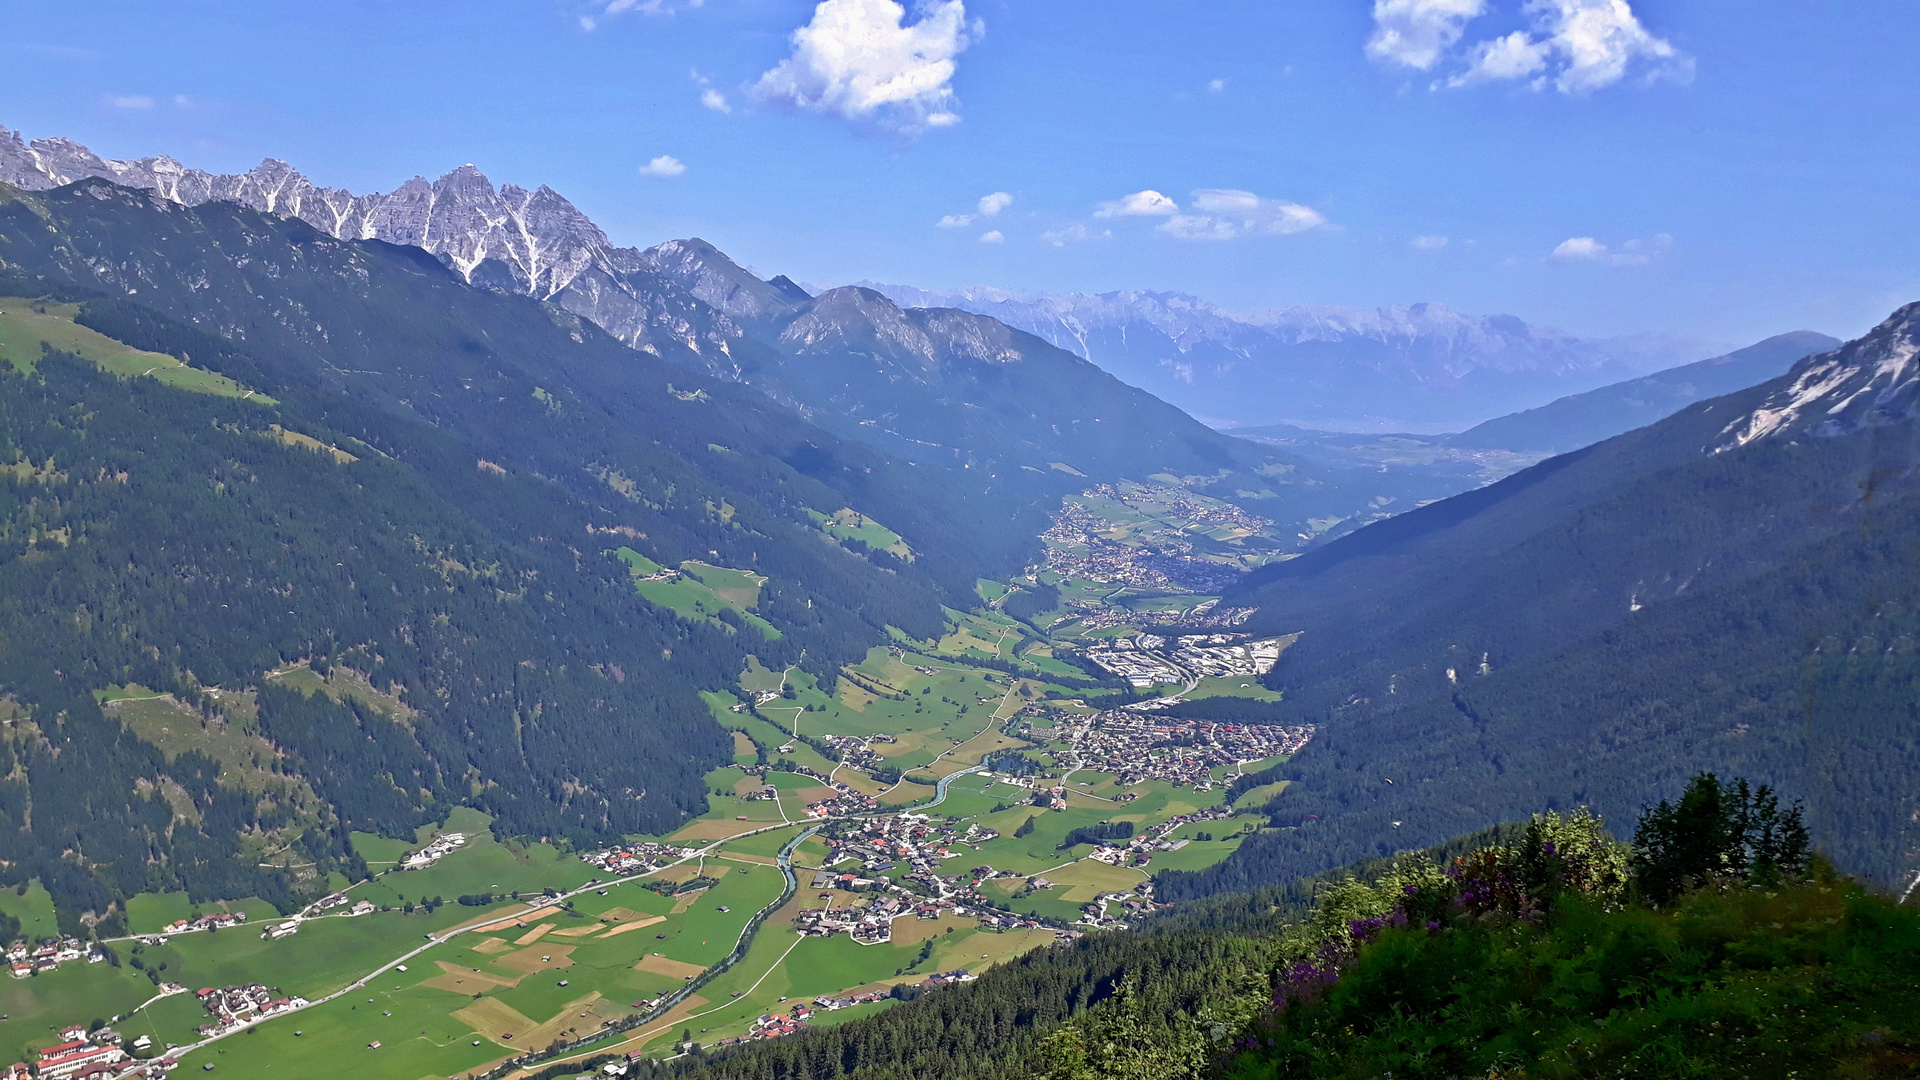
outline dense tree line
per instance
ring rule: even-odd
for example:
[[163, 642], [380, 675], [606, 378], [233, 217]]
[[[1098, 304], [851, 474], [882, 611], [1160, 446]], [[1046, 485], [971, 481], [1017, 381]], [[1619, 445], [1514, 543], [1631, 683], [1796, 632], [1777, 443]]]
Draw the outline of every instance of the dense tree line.
[[1160, 711], [1164, 715], [1223, 723], [1246, 724], [1279, 723], [1299, 716], [1298, 711], [1283, 710], [1279, 703], [1234, 696], [1214, 696], [1182, 701]]
[[1042, 584], [1030, 586], [1021, 586], [1005, 599], [1001, 606], [1001, 612], [1013, 618], [1030, 624], [1035, 617], [1058, 609], [1061, 605], [1061, 594], [1057, 586]]
[[1135, 834], [1135, 823], [1131, 821], [1115, 821], [1076, 828], [1068, 833], [1060, 846], [1062, 849], [1081, 844], [1095, 844], [1111, 840], [1128, 839]]

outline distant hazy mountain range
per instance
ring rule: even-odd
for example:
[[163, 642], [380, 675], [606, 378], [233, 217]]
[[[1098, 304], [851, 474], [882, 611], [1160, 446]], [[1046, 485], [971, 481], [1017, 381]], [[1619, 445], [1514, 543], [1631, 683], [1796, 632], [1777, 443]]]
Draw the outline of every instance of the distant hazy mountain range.
[[1773, 337], [1732, 353], [1560, 398], [1543, 406], [1494, 418], [1460, 433], [1436, 435], [1332, 432], [1284, 424], [1234, 428], [1234, 436], [1282, 448], [1326, 467], [1424, 473], [1437, 478], [1454, 477], [1461, 488], [1499, 478], [1554, 454], [1570, 452], [1661, 420], [1698, 401], [1753, 386], [1783, 374], [1800, 358], [1838, 346], [1839, 340], [1812, 331], [1797, 331]]
[[1775, 336], [1728, 354], [1556, 400], [1544, 406], [1490, 420], [1444, 440], [1449, 447], [1555, 453], [1568, 452], [1654, 422], [1696, 402], [1750, 387], [1781, 375], [1802, 357], [1838, 347], [1840, 340], [1813, 331], [1796, 331]]
[[1724, 351], [1724, 346], [1652, 334], [1593, 341], [1508, 315], [1469, 316], [1435, 303], [1365, 310], [1306, 306], [1237, 313], [1180, 293], [1133, 291], [1093, 294], [1024, 293], [981, 287], [944, 291], [862, 282], [907, 307], [952, 307], [991, 316], [1082, 356], [1219, 427], [1282, 423], [1344, 431], [1456, 431], [1493, 417]]

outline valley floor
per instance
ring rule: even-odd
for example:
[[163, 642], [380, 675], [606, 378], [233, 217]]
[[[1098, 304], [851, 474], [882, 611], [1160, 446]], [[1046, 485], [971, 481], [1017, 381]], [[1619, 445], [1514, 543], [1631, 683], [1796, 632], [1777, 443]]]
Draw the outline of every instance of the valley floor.
[[[408, 842], [356, 833], [355, 846], [377, 877], [357, 884], [336, 880], [336, 899], [290, 919], [257, 902], [194, 906], [183, 895], [142, 895], [129, 906], [131, 937], [108, 942], [108, 960], [71, 963], [0, 986], [0, 1039], [9, 1053], [31, 1061], [68, 1026], [101, 1022], [125, 1040], [150, 1039], [146, 1052], [249, 1077], [507, 1077], [530, 1054], [544, 1063], [608, 1051], [670, 1057], [688, 1040], [708, 1046], [836, 1023], [889, 1007], [893, 987], [969, 979], [991, 965], [1151, 910], [1151, 872], [1207, 866], [1227, 856], [1260, 819], [1234, 816], [1224, 780], [1277, 759], [1260, 751], [1140, 774], [1094, 752], [1104, 712], [1079, 704], [1075, 687], [1049, 680], [1079, 671], [1054, 658], [1032, 628], [993, 612], [954, 615], [939, 642], [897, 641], [844, 670], [832, 696], [801, 670], [774, 671], [749, 661], [737, 692], [706, 695], [718, 721], [735, 732], [735, 762], [708, 775], [710, 812], [669, 834], [594, 853], [494, 837], [484, 814], [463, 809]], [[0, 899], [34, 939], [54, 934], [51, 902], [38, 886]], [[266, 1009], [219, 1018], [215, 1002], [239, 998], [200, 991], [257, 987]], [[133, 688], [118, 692], [136, 712], [149, 699]], [[155, 706], [143, 725], [165, 725], [166, 709]], [[317, 682], [304, 668], [278, 677]]]

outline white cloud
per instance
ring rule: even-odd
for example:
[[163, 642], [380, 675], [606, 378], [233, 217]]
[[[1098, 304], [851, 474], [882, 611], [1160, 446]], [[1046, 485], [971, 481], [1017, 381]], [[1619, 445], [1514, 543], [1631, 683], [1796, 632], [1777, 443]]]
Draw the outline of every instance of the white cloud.
[[1646, 265], [1671, 248], [1673, 243], [1672, 235], [1663, 233], [1648, 238], [1629, 240], [1622, 244], [1611, 260], [1612, 264], [1618, 266], [1637, 266]]
[[1374, 0], [1374, 31], [1366, 45], [1367, 56], [1379, 62], [1426, 71], [1452, 57], [1465, 65], [1434, 86], [1462, 87], [1486, 82], [1527, 80], [1533, 89], [1554, 88], [1565, 94], [1582, 95], [1616, 84], [1637, 68], [1649, 82], [1661, 79], [1690, 80], [1695, 62], [1667, 41], [1650, 33], [1639, 21], [1627, 0], [1524, 0], [1518, 7], [1530, 27], [1458, 47], [1469, 23], [1490, 10], [1488, 0]]
[[1565, 64], [1554, 84], [1563, 93], [1582, 94], [1620, 82], [1635, 59], [1650, 63], [1649, 78], [1672, 77], [1684, 81], [1692, 76], [1693, 62], [1668, 42], [1649, 33], [1637, 20], [1626, 0], [1529, 0], [1527, 8]]
[[1478, 43], [1472, 49], [1467, 70], [1449, 80], [1448, 85], [1457, 87], [1485, 81], [1520, 79], [1533, 75], [1547, 66], [1550, 50], [1546, 43], [1533, 41], [1525, 32], [1516, 31], [1508, 35]]
[[108, 101], [113, 107], [128, 109], [145, 109], [152, 108], [155, 103], [153, 97], [142, 95], [119, 95], [110, 97]]
[[1100, 218], [1139, 216], [1164, 216], [1176, 214], [1179, 208], [1172, 199], [1155, 190], [1147, 189], [1117, 199], [1099, 203], [1093, 216]]
[[957, 56], [984, 32], [980, 22], [968, 24], [962, 0], [928, 0], [919, 7], [919, 21], [908, 25], [906, 9], [896, 0], [820, 0], [809, 23], [792, 32], [793, 55], [762, 75], [754, 90], [760, 98], [909, 135], [958, 123], [957, 98], [951, 86]]
[[1442, 250], [1449, 246], [1450, 241], [1447, 236], [1439, 235], [1421, 235], [1413, 238], [1408, 244], [1412, 249], [1425, 251]]
[[656, 179], [670, 179], [679, 177], [686, 172], [686, 166], [678, 159], [669, 155], [662, 155], [652, 159], [638, 170], [641, 176]]
[[597, 28], [600, 18], [612, 17], [632, 12], [650, 16], [672, 15], [679, 8], [701, 8], [705, 0], [681, 0], [677, 3], [673, 0], [610, 0], [592, 5], [599, 15], [581, 15], [577, 21], [583, 30], [591, 32]]
[[1562, 262], [1601, 262], [1618, 267], [1634, 267], [1647, 265], [1673, 247], [1673, 239], [1670, 234], [1662, 233], [1651, 237], [1627, 240], [1614, 249], [1590, 236], [1570, 238], [1557, 245], [1550, 256], [1551, 260]]
[[715, 89], [707, 88], [701, 92], [700, 101], [703, 106], [710, 110], [723, 113], [730, 113], [732, 109], [725, 94]]
[[1224, 92], [1228, 84], [1228, 80], [1224, 78], [1216, 78], [1209, 81], [1207, 87], [1210, 92], [1217, 93]]
[[1112, 235], [1111, 231], [1106, 229], [1093, 229], [1082, 223], [1075, 222], [1058, 229], [1043, 232], [1041, 236], [1042, 241], [1056, 247], [1064, 247], [1070, 244], [1079, 243], [1099, 239], [1110, 239]]
[[1181, 239], [1221, 241], [1252, 233], [1293, 234], [1325, 226], [1327, 221], [1319, 212], [1298, 203], [1262, 198], [1250, 192], [1231, 189], [1202, 189], [1194, 192], [1190, 213], [1177, 213], [1157, 228], [1161, 231]]
[[1149, 188], [1118, 199], [1096, 204], [1095, 218], [1138, 217], [1165, 217], [1157, 229], [1176, 238], [1191, 240], [1227, 240], [1253, 233], [1290, 234], [1326, 226], [1326, 218], [1312, 208], [1288, 201], [1263, 198], [1251, 192], [1232, 189], [1201, 189], [1194, 191], [1190, 205], [1184, 211], [1172, 198]]
[[1375, 28], [1366, 45], [1366, 55], [1377, 61], [1422, 70], [1431, 70], [1444, 54], [1459, 41], [1468, 22], [1487, 11], [1486, 0], [1375, 0], [1373, 11]]
[[1606, 245], [1589, 236], [1570, 238], [1558, 244], [1549, 257], [1562, 261], [1575, 261], [1599, 259], [1605, 256], [1608, 249]]
[[1206, 215], [1176, 214], [1157, 227], [1161, 231], [1180, 239], [1189, 240], [1221, 241], [1230, 240], [1240, 233], [1232, 223]]
[[980, 198], [977, 203], [977, 213], [967, 214], [948, 214], [943, 216], [935, 223], [937, 227], [944, 229], [954, 229], [967, 227], [982, 219], [995, 217], [1014, 201], [1014, 196], [1005, 192], [994, 192]]
[[985, 244], [999, 244], [1004, 242], [1005, 236], [998, 230], [991, 230], [979, 236], [979, 242]]

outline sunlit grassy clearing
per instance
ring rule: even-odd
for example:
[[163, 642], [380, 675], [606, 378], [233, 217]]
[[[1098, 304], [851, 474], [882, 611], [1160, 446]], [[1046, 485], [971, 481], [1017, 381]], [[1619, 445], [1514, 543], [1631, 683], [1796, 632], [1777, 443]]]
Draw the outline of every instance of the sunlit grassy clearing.
[[41, 359], [43, 343], [57, 350], [80, 356], [107, 371], [123, 377], [151, 376], [165, 385], [186, 391], [229, 397], [243, 397], [265, 404], [278, 404], [273, 399], [246, 389], [223, 375], [190, 366], [171, 356], [138, 350], [74, 322], [81, 305], [45, 303], [16, 297], [0, 297], [0, 359], [8, 362], [17, 370], [30, 374]]

